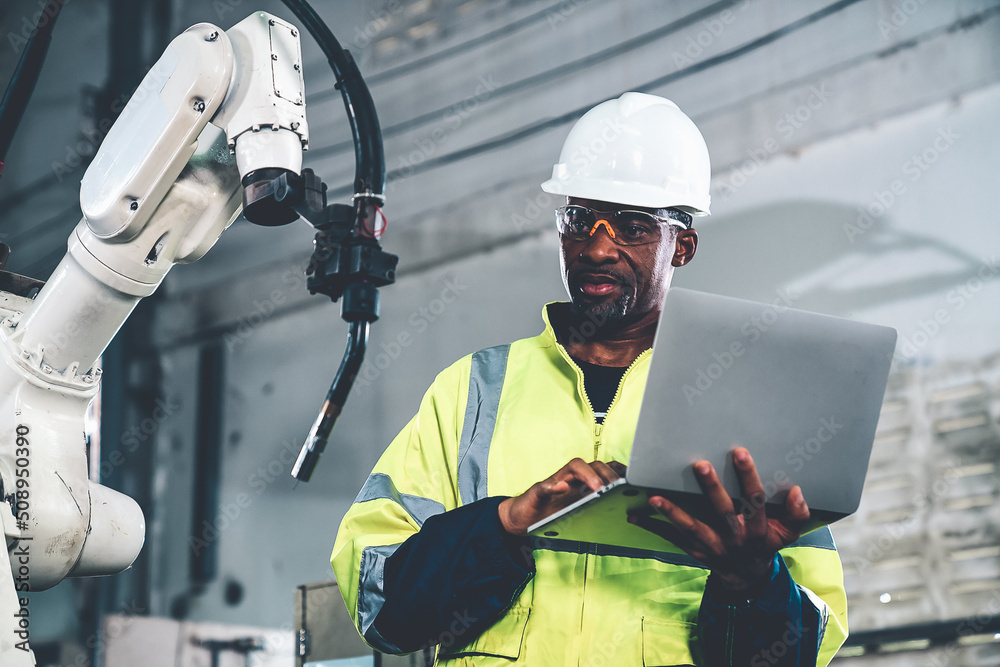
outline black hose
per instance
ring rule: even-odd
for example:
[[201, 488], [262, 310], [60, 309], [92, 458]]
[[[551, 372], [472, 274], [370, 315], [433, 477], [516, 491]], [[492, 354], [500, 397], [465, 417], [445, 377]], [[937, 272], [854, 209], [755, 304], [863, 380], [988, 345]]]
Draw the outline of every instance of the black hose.
[[[305, 0], [282, 0], [316, 40], [331, 66], [343, 98], [350, 124], [355, 151], [354, 214], [349, 236], [338, 240], [338, 249], [360, 250], [360, 245], [373, 246], [380, 255], [393, 260], [391, 269], [381, 281], [369, 282], [359, 275], [349, 275], [343, 268], [328, 276], [322, 266], [315, 267], [316, 274], [324, 276], [315, 290], [329, 295], [335, 300], [343, 295], [342, 318], [350, 322], [348, 345], [322, 408], [290, 473], [299, 481], [309, 481], [360, 369], [366, 351], [370, 325], [378, 316], [377, 285], [392, 283], [396, 258], [381, 251], [376, 237], [366, 226], [366, 220], [373, 220], [378, 205], [384, 203], [385, 159], [379, 122], [370, 93], [351, 55], [343, 49], [328, 27]], [[337, 278], [346, 278], [349, 283], [346, 288], [336, 286]], [[365, 274], [371, 270], [363, 265], [360, 273]]]
[[356, 195], [372, 197], [384, 202], [385, 170], [385, 160], [380, 127], [371, 95], [350, 53], [343, 49], [328, 27], [305, 0], [283, 0], [284, 4], [292, 11], [316, 40], [331, 66], [338, 83], [349, 120], [356, 153], [356, 165], [354, 191]]
[[56, 20], [62, 7], [63, 0], [48, 0], [41, 12], [35, 28], [28, 40], [17, 66], [0, 103], [0, 175], [2, 173], [6, 155], [40, 74], [51, 39], [51, 34]]
[[308, 482], [324, 449], [361, 366], [367, 346], [370, 322], [366, 321], [352, 321], [349, 328], [348, 346], [319, 416], [308, 436], [292, 469], [291, 475], [301, 481]]

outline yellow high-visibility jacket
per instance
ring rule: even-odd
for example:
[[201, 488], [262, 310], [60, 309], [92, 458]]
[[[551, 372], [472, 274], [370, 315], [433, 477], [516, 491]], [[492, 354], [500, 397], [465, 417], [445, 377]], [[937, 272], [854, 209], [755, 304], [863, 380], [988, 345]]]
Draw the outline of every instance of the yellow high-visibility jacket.
[[[331, 561], [346, 604], [364, 640], [379, 650], [395, 653], [393, 644], [381, 636], [373, 623], [384, 601], [382, 570], [388, 557], [430, 517], [494, 496], [515, 496], [574, 459], [628, 462], [650, 358], [648, 349], [627, 370], [602, 425], [597, 423], [585, 392], [583, 374], [556, 339], [546, 309], [542, 309], [546, 328], [540, 335], [466, 356], [439, 374], [423, 398], [418, 412], [387, 448], [340, 527]], [[460, 633], [443, 638], [438, 653], [439, 664], [497, 666], [619, 665], [703, 665], [698, 635], [698, 615], [709, 570], [665, 541], [663, 553], [548, 540], [533, 545], [535, 572], [505, 613], [481, 634]], [[817, 608], [821, 620], [818, 665], [826, 666], [847, 636], [846, 600], [841, 563], [826, 527], [779, 552], [799, 591]], [[792, 630], [773, 647], [778, 658], [797, 640]], [[770, 653], [763, 650], [751, 666], [777, 664]]]

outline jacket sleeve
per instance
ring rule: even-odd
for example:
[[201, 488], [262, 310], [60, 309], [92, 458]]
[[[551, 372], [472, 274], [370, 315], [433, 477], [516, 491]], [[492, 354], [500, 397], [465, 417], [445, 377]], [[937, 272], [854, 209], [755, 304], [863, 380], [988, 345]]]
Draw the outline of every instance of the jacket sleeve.
[[505, 537], [496, 514], [500, 498], [490, 498], [462, 507], [457, 482], [458, 448], [469, 388], [470, 357], [466, 357], [441, 373], [424, 396], [418, 412], [387, 448], [341, 523], [331, 561], [344, 601], [361, 636], [371, 647], [386, 653], [404, 653], [447, 639], [447, 633], [460, 634], [485, 625], [503, 611], [533, 573], [533, 561], [520, 544]]
[[534, 573], [534, 562], [528, 540], [507, 535], [501, 526], [497, 510], [504, 497], [491, 497], [428, 519], [419, 532], [408, 539], [386, 560], [384, 579], [385, 602], [374, 623], [378, 633], [405, 653], [440, 644], [447, 646], [467, 633], [477, 634], [490, 625], [507, 609]]
[[826, 667], [847, 637], [846, 598], [841, 564], [828, 527], [824, 527], [804, 537], [775, 556], [770, 581], [759, 595], [750, 602], [735, 599], [710, 575], [699, 612], [699, 636], [708, 666], [791, 667]]

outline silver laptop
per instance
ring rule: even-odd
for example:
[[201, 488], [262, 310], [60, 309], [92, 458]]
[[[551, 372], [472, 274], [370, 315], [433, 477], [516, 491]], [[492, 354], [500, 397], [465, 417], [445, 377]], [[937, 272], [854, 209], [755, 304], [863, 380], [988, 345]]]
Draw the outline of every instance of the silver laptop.
[[764, 486], [768, 515], [780, 516], [789, 489], [800, 484], [812, 514], [807, 532], [855, 512], [859, 504], [897, 336], [896, 329], [787, 308], [779, 303], [765, 304], [673, 287], [665, 298], [626, 478], [586, 496], [528, 529], [532, 536], [664, 550], [665, 540], [625, 521], [629, 512], [650, 512], [646, 499], [655, 493], [671, 499], [697, 518], [712, 516], [692, 470], [694, 461], [711, 461], [739, 511], [741, 492], [730, 452], [739, 445], [751, 451]]

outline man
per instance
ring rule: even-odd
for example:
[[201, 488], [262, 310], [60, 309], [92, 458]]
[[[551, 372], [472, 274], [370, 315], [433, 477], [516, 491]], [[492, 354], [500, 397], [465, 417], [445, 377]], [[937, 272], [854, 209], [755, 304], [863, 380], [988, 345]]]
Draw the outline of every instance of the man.
[[708, 214], [710, 169], [707, 148], [697, 128], [672, 102], [652, 95], [629, 93], [589, 110], [572, 129], [545, 191], [568, 197], [557, 213], [563, 277], [572, 302], [546, 305], [542, 335], [474, 353], [442, 372], [425, 395], [418, 412], [384, 453], [341, 525], [331, 560], [344, 598], [361, 634], [375, 649], [397, 653], [437, 645], [439, 665], [826, 665], [846, 637], [846, 606], [840, 562], [827, 528], [798, 539], [809, 511], [798, 486], [789, 493], [783, 520], [765, 514], [762, 485], [749, 452], [740, 448], [733, 453], [745, 500], [739, 514], [708, 462], [695, 463], [695, 471], [718, 516], [705, 524], [692, 518], [662, 497], [649, 502], [670, 521], [635, 520], [664, 538], [662, 551], [644, 551], [558, 540], [528, 540], [526, 527], [618, 476], [629, 455], [661, 304], [674, 269], [690, 262], [698, 246], [691, 216]]

